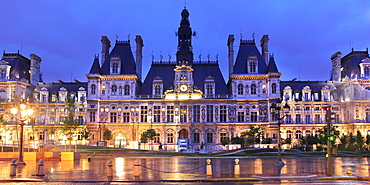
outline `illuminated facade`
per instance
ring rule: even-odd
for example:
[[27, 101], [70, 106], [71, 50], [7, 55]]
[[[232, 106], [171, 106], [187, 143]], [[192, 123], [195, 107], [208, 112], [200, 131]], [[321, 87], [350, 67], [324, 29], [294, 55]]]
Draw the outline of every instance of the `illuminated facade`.
[[[2, 115], [1, 138], [5, 144], [11, 144], [17, 140], [15, 122], [7, 112], [20, 98], [31, 102], [36, 111], [33, 123], [26, 126], [26, 140], [37, 140], [44, 143], [49, 140], [54, 140], [63, 145], [66, 139], [55, 127], [61, 123], [65, 114], [65, 99], [68, 94], [74, 97], [76, 104], [75, 116], [80, 120], [80, 131], [86, 126], [91, 133], [90, 144], [94, 144], [103, 139], [103, 131], [107, 128], [113, 132], [113, 138], [108, 144], [118, 147], [139, 148], [141, 133], [149, 129], [154, 129], [157, 134], [152, 144], [153, 149], [178, 150], [178, 139], [187, 139], [188, 149], [195, 150], [214, 151], [222, 149], [221, 141], [225, 138], [240, 136], [241, 132], [249, 130], [251, 125], [260, 126], [265, 138], [271, 138], [276, 142], [278, 130], [277, 121], [271, 115], [269, 108], [279, 98], [290, 105], [291, 109], [281, 125], [282, 138], [291, 138], [294, 144], [301, 137], [314, 134], [325, 126], [325, 112], [322, 107], [331, 106], [336, 114], [335, 124], [342, 133], [347, 134], [361, 131], [364, 136], [370, 132], [370, 60], [368, 51], [353, 51], [344, 57], [338, 52], [331, 57], [332, 65], [330, 81], [280, 81], [281, 74], [277, 67], [273, 56], [269, 54], [268, 45], [269, 37], [265, 34], [260, 41], [261, 51], [257, 48], [255, 40], [240, 40], [237, 54], [234, 53], [234, 35], [229, 35], [227, 41], [228, 61], [210, 60], [194, 60], [192, 41], [193, 32], [190, 26], [189, 13], [185, 8], [181, 14], [181, 22], [177, 32], [178, 40], [176, 60], [164, 60], [162, 56], [156, 61], [152, 58], [150, 70], [146, 76], [142, 79], [142, 51], [145, 43], [140, 35], [135, 36], [136, 49], [134, 56], [131, 46], [131, 41], [116, 41], [112, 49], [110, 40], [104, 35], [101, 40], [102, 45], [101, 58], [95, 57], [87, 77], [87, 82], [72, 82], [42, 83], [40, 67], [41, 59], [35, 55], [31, 55], [29, 59], [19, 54], [4, 54], [0, 64], [1, 75], [0, 88], [0, 114]], [[219, 62], [228, 62], [228, 82], [226, 83], [219, 66]], [[77, 131], [74, 139], [84, 143]]]

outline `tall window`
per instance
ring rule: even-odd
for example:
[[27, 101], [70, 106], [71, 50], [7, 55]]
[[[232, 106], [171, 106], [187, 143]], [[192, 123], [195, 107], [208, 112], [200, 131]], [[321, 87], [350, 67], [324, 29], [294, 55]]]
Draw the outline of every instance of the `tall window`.
[[200, 105], [193, 105], [193, 122], [200, 122]]
[[213, 133], [208, 132], [207, 135], [207, 141], [206, 139], [207, 143], [213, 143]]
[[168, 133], [167, 134], [167, 143], [174, 143], [174, 133], [172, 132]]
[[187, 121], [187, 106], [182, 106], [184, 105], [180, 106], [180, 123], [186, 123]]
[[309, 114], [307, 114], [305, 118], [305, 122], [307, 123], [311, 123], [311, 119]]
[[251, 122], [257, 122], [258, 121], [257, 117], [258, 119], [257, 112], [253, 111], [252, 113], [251, 111], [251, 115], [250, 119], [251, 117]]
[[226, 131], [222, 131], [220, 134], [220, 143], [221, 143], [225, 140], [227, 135]]
[[140, 114], [141, 122], [147, 122], [148, 111], [148, 107], [146, 106], [141, 106]]
[[302, 138], [302, 131], [300, 130], [296, 130], [296, 139], [298, 139]]
[[207, 86], [206, 84], [206, 94], [213, 94], [213, 85], [208, 84]]
[[174, 106], [167, 106], [167, 122], [171, 123], [174, 122]]
[[110, 115], [110, 122], [115, 123], [117, 122], [117, 113], [115, 112], [111, 112]]
[[272, 93], [276, 93], [277, 91], [277, 87], [276, 83], [273, 83], [272, 86]]
[[244, 122], [244, 112], [240, 111], [238, 111], [237, 114], [237, 122]]
[[291, 130], [287, 130], [286, 132], [287, 136], [287, 138], [292, 138], [292, 131]]
[[156, 132], [156, 135], [154, 137], [154, 143], [160, 143], [160, 134]]
[[90, 116], [89, 114], [90, 121], [89, 119], [90, 122], [95, 122], [95, 112], [90, 112]]
[[207, 105], [207, 114], [206, 118], [208, 118], [206, 120], [208, 123], [213, 122], [213, 114], [214, 116], [213, 111], [213, 105]]
[[315, 114], [315, 123], [320, 123], [321, 122], [320, 118], [320, 114]]
[[286, 115], [285, 121], [287, 122], [285, 123], [292, 123], [292, 119], [291, 115], [287, 114], [289, 115]]
[[364, 70], [364, 77], [370, 77], [370, 68], [369, 67], [365, 67]]
[[155, 90], [154, 94], [156, 95], [160, 95], [161, 93], [161, 86], [159, 85], [155, 85]]
[[243, 86], [244, 85], [240, 84], [238, 86], [238, 92], [237, 90], [238, 94], [238, 95], [242, 95], [243, 93]]
[[93, 84], [91, 86], [91, 94], [96, 94], [96, 86], [97, 85]]
[[116, 85], [112, 85], [111, 89], [111, 93], [112, 95], [116, 95], [117, 93], [117, 86]]
[[129, 85], [125, 85], [124, 88], [124, 95], [130, 95], [130, 86]]
[[160, 106], [154, 106], [153, 123], [154, 122], [160, 122], [160, 115], [161, 113]]
[[112, 72], [113, 74], [117, 74], [118, 72], [118, 63], [113, 63], [112, 68]]
[[366, 118], [365, 116], [366, 122], [370, 122], [370, 109], [368, 109], [370, 108], [366, 109]]
[[256, 94], [257, 92], [256, 86], [257, 85], [253, 84], [251, 86], [251, 94]]
[[6, 71], [7, 70], [3, 69], [2, 68], [1, 72], [0, 76], [1, 74], [0, 78], [2, 79], [6, 79]]
[[255, 73], [256, 71], [256, 62], [253, 61], [249, 63], [251, 64], [249, 65], [250, 67], [250, 71], [251, 73]]
[[301, 114], [296, 114], [296, 123], [301, 123]]
[[193, 142], [196, 143], [200, 143], [200, 133], [199, 132], [195, 132], [194, 134], [193, 132]]
[[123, 112], [123, 122], [126, 123], [130, 122], [130, 113], [128, 112]]
[[226, 105], [220, 105], [220, 122], [226, 122], [227, 120], [227, 110]]

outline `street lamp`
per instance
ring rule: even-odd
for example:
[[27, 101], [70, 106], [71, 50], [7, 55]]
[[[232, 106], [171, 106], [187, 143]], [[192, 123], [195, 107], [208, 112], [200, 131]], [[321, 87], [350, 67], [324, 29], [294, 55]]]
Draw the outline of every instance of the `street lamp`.
[[[282, 121], [287, 114], [288, 112], [289, 114], [290, 107], [287, 103], [287, 101], [283, 107], [281, 107], [281, 101], [279, 98], [276, 102], [276, 104], [273, 103], [270, 108], [272, 114], [278, 121], [277, 126], [278, 124], [278, 158], [276, 162], [273, 164], [278, 165], [285, 165], [283, 161], [281, 159], [281, 128], [280, 128]], [[280, 117], [280, 112], [283, 111], [283, 115], [281, 116]]]
[[25, 121], [28, 120], [33, 113], [33, 109], [29, 108], [27, 110], [27, 105], [23, 103], [21, 103], [18, 109], [17, 107], [11, 108], [11, 112], [14, 116], [16, 119], [20, 121], [21, 130], [20, 131], [20, 139], [19, 154], [19, 158], [16, 164], [19, 165], [26, 165], [26, 164], [23, 160], [23, 128], [25, 124]]

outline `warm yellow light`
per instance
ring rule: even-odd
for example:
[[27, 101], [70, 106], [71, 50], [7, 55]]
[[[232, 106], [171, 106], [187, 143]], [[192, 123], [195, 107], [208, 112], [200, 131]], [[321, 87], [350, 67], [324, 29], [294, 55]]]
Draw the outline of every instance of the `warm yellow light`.
[[108, 112], [110, 110], [107, 108], [105, 108], [105, 112]]
[[201, 99], [201, 95], [199, 94], [193, 94], [191, 97], [191, 99]]
[[34, 111], [33, 109], [29, 109], [28, 108], [27, 113], [29, 116], [32, 115], [33, 115]]
[[22, 104], [24, 103], [20, 104], [20, 107], [22, 110], [26, 109], [27, 105], [26, 107], [26, 104]]
[[103, 112], [104, 112], [104, 108], [101, 108], [100, 111]]
[[17, 114], [17, 110], [18, 112], [17, 108], [11, 108], [11, 113], [13, 114]]
[[178, 99], [182, 100], [189, 99], [189, 95], [185, 94], [179, 94], [178, 97]]

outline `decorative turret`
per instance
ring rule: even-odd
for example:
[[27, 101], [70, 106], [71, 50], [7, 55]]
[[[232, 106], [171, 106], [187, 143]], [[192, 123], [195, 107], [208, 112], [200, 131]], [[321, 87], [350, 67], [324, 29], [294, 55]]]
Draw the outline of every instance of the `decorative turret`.
[[339, 52], [337, 52], [331, 56], [332, 65], [331, 78], [332, 81], [339, 82], [341, 81], [341, 54], [343, 53]]
[[176, 54], [177, 58], [177, 62], [184, 61], [188, 61], [191, 65], [193, 61], [192, 43], [191, 45], [192, 33], [193, 35], [192, 31], [188, 17], [189, 17], [189, 13], [187, 9], [185, 8], [182, 12], [181, 14], [182, 18], [177, 34], [178, 38], [178, 50]]

